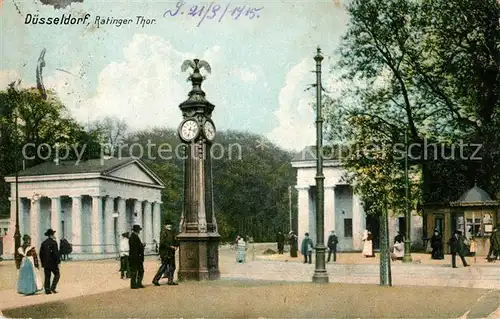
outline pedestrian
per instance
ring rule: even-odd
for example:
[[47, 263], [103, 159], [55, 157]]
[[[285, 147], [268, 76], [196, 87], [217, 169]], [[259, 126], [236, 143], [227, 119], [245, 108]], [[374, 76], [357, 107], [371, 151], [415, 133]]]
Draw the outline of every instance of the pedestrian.
[[432, 249], [432, 253], [431, 258], [434, 259], [444, 259], [442, 237], [438, 229], [434, 229], [434, 233], [430, 240], [431, 247]]
[[179, 245], [177, 240], [176, 235], [172, 228], [172, 224], [168, 219], [165, 223], [165, 228], [161, 235], [159, 248], [159, 252], [162, 263], [156, 274], [153, 279], [152, 283], [156, 286], [160, 286], [159, 281], [165, 273], [168, 280], [168, 285], [179, 285], [175, 282], [173, 280], [176, 267], [175, 262], [175, 252]]
[[131, 284], [131, 289], [146, 288], [142, 283], [144, 273], [144, 249], [145, 245], [140, 241], [139, 234], [142, 229], [138, 224], [132, 226], [132, 232], [129, 238], [129, 261]]
[[283, 233], [280, 231], [279, 233], [278, 231], [277, 240], [278, 252], [279, 254], [283, 254], [284, 252], [285, 237]]
[[375, 256], [373, 250], [373, 242], [371, 232], [367, 230], [365, 230], [364, 233], [362, 240], [364, 241], [362, 255], [366, 257], [373, 257]]
[[157, 254], [159, 253], [159, 247], [158, 242], [154, 239], [153, 240], [154, 251], [156, 255]]
[[69, 260], [69, 255], [72, 251], [72, 247], [70, 243], [68, 242], [66, 238], [62, 238], [60, 241], [60, 245], [59, 246], [61, 255], [61, 259], [64, 261]]
[[327, 242], [327, 246], [329, 250], [327, 262], [330, 262], [332, 254], [333, 254], [333, 262], [336, 262], [336, 256], [338, 240], [337, 236], [336, 236], [334, 231], [332, 230], [330, 234]]
[[16, 256], [16, 266], [19, 271], [19, 275], [17, 285], [17, 293], [25, 295], [32, 295], [43, 289], [43, 286], [38, 272], [39, 268], [39, 262], [35, 247], [31, 246], [31, 240], [30, 236], [25, 234], [23, 237], [23, 245], [19, 247]]
[[402, 233], [400, 232], [398, 232], [394, 239], [394, 244], [399, 243], [403, 243], [404, 241], [404, 237]]
[[295, 235], [293, 231], [290, 231], [289, 234], [288, 239], [290, 247], [290, 257], [294, 258], [298, 257], [298, 239], [296, 235]]
[[500, 259], [500, 224], [495, 228], [494, 228], [491, 235], [490, 236], [490, 246], [489, 251], [487, 257], [488, 261], [491, 262], [495, 260]]
[[236, 262], [240, 263], [244, 263], [245, 262], [246, 252], [246, 248], [247, 250], [245, 239], [244, 241], [243, 237], [240, 237], [236, 245]]
[[456, 263], [456, 255], [458, 254], [460, 257], [464, 267], [468, 267], [469, 266], [466, 261], [464, 256], [465, 246], [465, 238], [462, 236], [460, 231], [455, 231], [451, 238], [449, 239], [448, 244], [449, 246], [450, 244], [450, 249], [452, 256], [452, 268], [457, 268]]
[[303, 240], [301, 244], [301, 253], [304, 257], [304, 263], [307, 263], [307, 261], [310, 265], [312, 262], [312, 251], [314, 248], [313, 242], [311, 238], [309, 237], [309, 233], [306, 232], [305, 234], [305, 238]]
[[122, 233], [119, 245], [120, 261], [120, 269], [121, 279], [128, 278], [130, 278], [129, 256], [129, 233], [127, 232], [123, 232], [125, 233]]
[[[168, 229], [167, 228], [167, 223], [169, 223], [170, 225], [171, 222], [167, 220], [164, 225], [164, 227], [160, 235], [160, 244], [162, 241], [165, 242], [167, 234]], [[164, 252], [163, 254], [159, 253], [161, 264], [159, 265], [166, 263], [166, 255]], [[164, 267], [164, 270], [162, 278], [168, 278], [168, 267]]]
[[402, 241], [402, 238], [403, 237], [398, 238], [398, 240], [401, 240], [401, 241], [396, 241], [393, 246], [393, 251], [391, 254], [391, 258], [393, 261], [398, 260], [403, 260], [404, 254], [404, 244]]
[[[54, 235], [56, 231], [49, 229], [44, 233], [48, 238], [41, 244], [40, 253], [40, 258], [42, 266], [44, 269], [44, 274], [45, 278], [44, 282], [45, 294], [57, 293], [56, 288], [58, 282], [60, 278], [60, 274], [59, 265], [61, 261], [60, 258], [60, 253], [58, 249], [58, 245]], [[51, 277], [53, 273], [54, 277], [51, 285]]]

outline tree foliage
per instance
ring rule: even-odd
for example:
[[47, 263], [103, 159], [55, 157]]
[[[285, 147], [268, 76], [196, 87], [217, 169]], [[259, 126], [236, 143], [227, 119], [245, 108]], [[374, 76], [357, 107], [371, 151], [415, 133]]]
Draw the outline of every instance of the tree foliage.
[[[238, 235], [252, 236], [256, 241], [275, 240], [276, 231], [289, 229], [289, 207], [288, 186], [295, 185], [295, 172], [291, 165], [291, 154], [280, 149], [268, 141], [259, 135], [233, 131], [218, 132], [212, 152], [213, 156], [213, 179], [215, 211], [220, 233], [224, 240], [232, 240]], [[181, 143], [175, 130], [160, 128], [129, 133], [120, 147], [122, 156], [133, 156], [141, 159], [165, 182], [165, 188], [162, 192], [162, 215], [177, 224], [180, 220], [183, 205], [184, 161], [182, 160]], [[141, 147], [145, 152], [140, 152]], [[257, 147], [262, 144], [262, 148]]]
[[[364, 150], [352, 152], [345, 161], [351, 179], [373, 209], [373, 213], [380, 212], [383, 206], [380, 194], [387, 194], [390, 208], [398, 212], [405, 205], [402, 178], [404, 165], [404, 137], [407, 132], [408, 144], [417, 143], [421, 146], [412, 154], [417, 160], [410, 161], [417, 177], [421, 171], [423, 183], [412, 183], [411, 193], [414, 206], [421, 193], [425, 202], [454, 200], [477, 179], [490, 194], [498, 192], [500, 172], [498, 165], [498, 134], [493, 128], [498, 124], [499, 116], [500, 52], [499, 3], [495, 0], [422, 1], [402, 0], [377, 1], [373, 0], [354, 0], [348, 7], [350, 21], [340, 49], [340, 60], [334, 71], [341, 74], [339, 78], [344, 88], [339, 97], [332, 99], [329, 111], [330, 139], [352, 144], [351, 149]], [[440, 159], [441, 152], [456, 147], [460, 140], [482, 144], [481, 161], [464, 158]], [[425, 144], [438, 143], [438, 160], [424, 150]], [[476, 149], [469, 146], [464, 153], [468, 158]]]
[[82, 161], [88, 158], [98, 158], [100, 153], [99, 143], [96, 142], [96, 132], [87, 132], [70, 116], [68, 111], [60, 101], [55, 93], [49, 90], [46, 99], [42, 98], [38, 90], [34, 88], [20, 89], [17, 82], [10, 85], [6, 90], [0, 91], [0, 214], [8, 215], [10, 204], [8, 200], [10, 193], [9, 183], [5, 183], [4, 177], [15, 173], [16, 163], [19, 170], [39, 164], [45, 160], [51, 160], [58, 156], [55, 149], [60, 148], [60, 156], [64, 156], [68, 160], [76, 159], [77, 155], [74, 151], [75, 145], [79, 154], [85, 145]]

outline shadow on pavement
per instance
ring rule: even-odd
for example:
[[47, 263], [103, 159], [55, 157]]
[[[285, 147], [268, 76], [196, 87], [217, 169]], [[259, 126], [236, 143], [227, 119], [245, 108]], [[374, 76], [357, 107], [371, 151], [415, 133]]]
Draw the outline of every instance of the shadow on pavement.
[[52, 318], [56, 317], [85, 318], [135, 318], [158, 317], [162, 318], [185, 317], [222, 317], [237, 318], [248, 317], [317, 318], [335, 317], [350, 318], [458, 318], [468, 311], [475, 315], [494, 311], [498, 305], [498, 293], [483, 289], [409, 286], [381, 287], [377, 285], [343, 284], [283, 283], [285, 282], [220, 280], [211, 282], [188, 282], [175, 286], [163, 285], [159, 287], [149, 286], [143, 289], [134, 290], [126, 289], [21, 308], [4, 310], [4, 316], [11, 317]]

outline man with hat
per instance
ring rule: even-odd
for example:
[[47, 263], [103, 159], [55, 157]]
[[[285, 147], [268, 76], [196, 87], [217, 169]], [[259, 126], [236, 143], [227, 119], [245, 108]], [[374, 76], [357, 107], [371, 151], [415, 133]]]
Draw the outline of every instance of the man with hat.
[[155, 276], [153, 279], [153, 284], [156, 286], [160, 286], [159, 281], [161, 278], [163, 273], [167, 272], [166, 273], [168, 280], [168, 285], [179, 285], [173, 281], [174, 273], [176, 268], [175, 261], [175, 251], [179, 245], [176, 239], [176, 235], [173, 230], [171, 221], [167, 220], [165, 223], [165, 227], [161, 235], [159, 248], [159, 252], [162, 263]]
[[[56, 288], [58, 282], [60, 278], [59, 263], [60, 265], [60, 255], [57, 242], [54, 237], [55, 231], [49, 228], [45, 233], [48, 238], [41, 244], [40, 253], [40, 258], [42, 266], [44, 269], [45, 280], [44, 284], [45, 292], [46, 294], [57, 293]], [[51, 274], [55, 274], [53, 280], [51, 285]]]
[[144, 275], [144, 246], [139, 237], [139, 234], [142, 229], [138, 224], [132, 226], [132, 232], [129, 238], [129, 261], [131, 284], [131, 288], [134, 289], [142, 288], [146, 287], [142, 284], [142, 280]]

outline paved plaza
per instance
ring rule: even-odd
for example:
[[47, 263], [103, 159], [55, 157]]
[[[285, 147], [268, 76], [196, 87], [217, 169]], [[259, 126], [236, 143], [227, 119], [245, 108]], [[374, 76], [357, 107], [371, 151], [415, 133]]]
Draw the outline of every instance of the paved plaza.
[[[219, 282], [199, 283], [184, 283], [178, 287], [153, 287], [150, 282], [159, 264], [157, 257], [151, 256], [146, 258], [144, 283], [148, 286], [141, 295], [141, 299], [147, 300], [159, 290], [168, 294], [175, 288], [188, 299], [177, 304], [179, 309], [185, 312], [146, 312], [142, 315], [131, 308], [131, 312], [121, 316], [119, 312], [96, 313], [101, 299], [113, 304], [110, 309], [115, 309], [124, 300], [131, 300], [136, 292], [129, 289], [129, 281], [119, 279], [119, 262], [113, 259], [103, 260], [63, 262], [61, 266], [61, 280], [56, 295], [21, 296], [15, 292], [16, 271], [12, 261], [0, 262], [0, 309], [7, 315], [26, 317], [37, 317], [29, 309], [43, 309], [44, 317], [146, 317], [150, 316], [171, 317], [211, 317], [242, 317], [237, 312], [217, 315], [216, 310], [235, 312], [236, 295], [244, 299], [252, 294], [250, 288], [257, 292], [252, 301], [259, 307], [251, 308], [247, 300], [243, 304], [258, 312], [246, 312], [248, 316], [283, 317], [309, 317], [311, 311], [319, 311], [316, 316], [324, 316], [332, 310], [328, 307], [296, 308], [294, 298], [305, 297], [306, 291], [312, 299], [324, 290], [331, 290], [331, 296], [342, 295], [343, 308], [355, 304], [347, 298], [356, 298], [360, 293], [364, 296], [370, 291], [376, 295], [367, 298], [381, 298], [388, 301], [383, 307], [377, 302], [359, 312], [359, 317], [373, 317], [362, 311], [379, 311], [380, 317], [398, 317], [398, 312], [389, 312], [384, 316], [382, 310], [392, 309], [393, 302], [402, 303], [393, 293], [413, 295], [414, 303], [404, 307], [409, 311], [419, 303], [426, 305], [432, 302], [430, 318], [456, 318], [470, 310], [492, 313], [500, 304], [500, 263], [487, 263], [469, 258], [472, 267], [453, 269], [449, 266], [449, 260], [431, 261], [428, 254], [414, 254], [414, 259], [421, 263], [411, 264], [393, 263], [392, 274], [394, 288], [378, 287], [379, 279], [378, 257], [367, 259], [356, 253], [339, 254], [338, 263], [326, 265], [331, 285], [321, 286], [310, 284], [315, 264], [303, 264], [300, 258], [291, 258], [286, 255], [262, 255], [264, 248], [274, 246], [261, 244], [249, 247], [246, 264], [235, 264], [234, 252], [228, 246], [220, 248], [220, 266], [222, 277]], [[221, 292], [217, 300], [218, 307], [203, 314], [187, 307], [189, 298], [203, 294], [206, 289]], [[282, 309], [282, 304], [271, 312], [266, 307], [282, 297], [289, 300], [285, 302], [296, 315]], [[39, 304], [41, 308], [29, 308], [12, 312], [7, 309]], [[87, 313], [80, 309], [84, 299], [87, 306], [95, 303], [95, 308], [89, 308]], [[45, 303], [54, 302], [64, 306], [48, 308], [58, 310], [47, 310]], [[335, 317], [342, 317], [343, 312], [330, 312]], [[446, 300], [448, 309], [440, 303]], [[330, 301], [338, 306], [340, 301]], [[199, 301], [203, 304], [208, 301]]]

